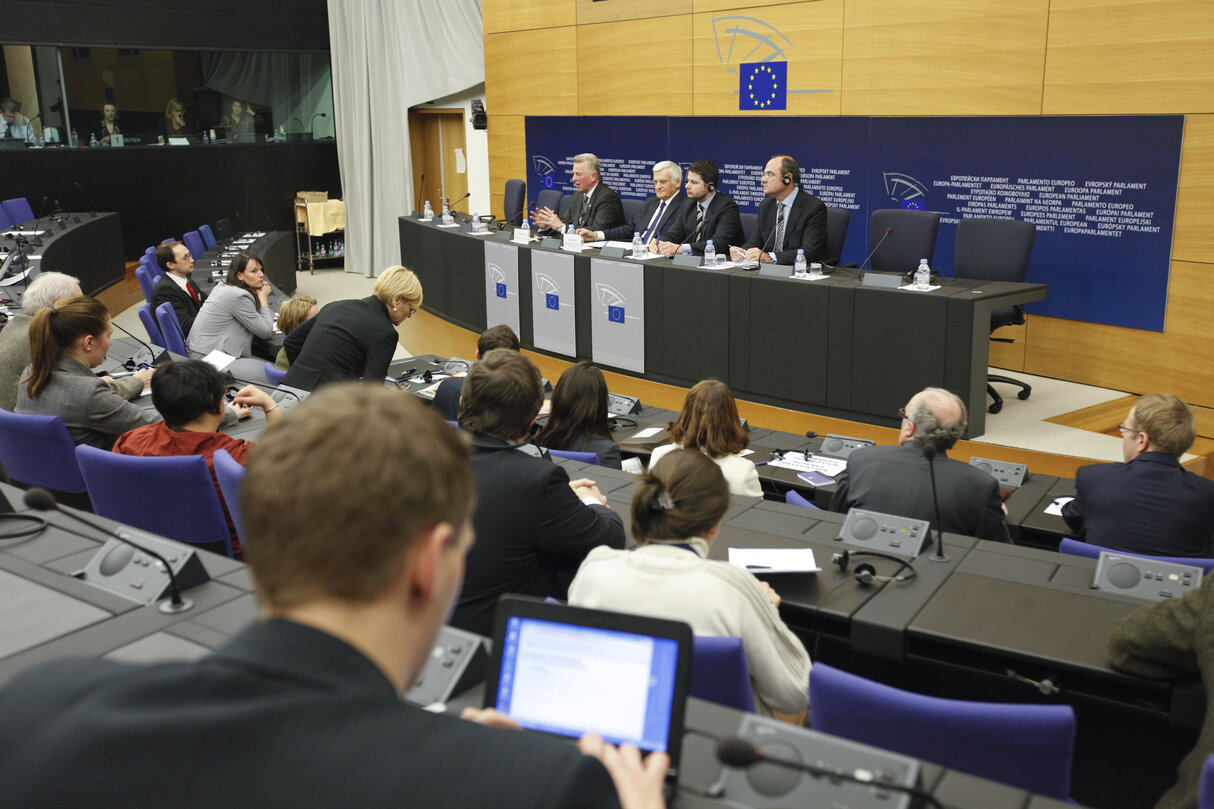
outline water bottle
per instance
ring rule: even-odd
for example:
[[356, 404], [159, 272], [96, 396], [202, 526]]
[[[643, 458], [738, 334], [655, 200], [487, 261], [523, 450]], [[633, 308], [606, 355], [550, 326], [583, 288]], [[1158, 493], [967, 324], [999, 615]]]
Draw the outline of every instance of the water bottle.
[[799, 276], [805, 275], [807, 272], [807, 260], [802, 249], [798, 249], [794, 267], [795, 274]]
[[473, 217], [471, 225], [471, 233], [481, 233], [481, 222], [479, 218], [479, 214], [475, 212], [472, 215]]
[[645, 246], [642, 241], [639, 231], [635, 231], [632, 243], [632, 254], [634, 259], [641, 259], [645, 257], [647, 251]]
[[926, 258], [922, 258], [914, 275], [914, 288], [921, 290], [927, 290], [930, 286], [931, 272]]
[[423, 220], [432, 220], [434, 216], [434, 212], [429, 200], [426, 200], [424, 204], [423, 215]]
[[76, 128], [73, 127], [71, 130], [70, 139], [70, 146], [74, 148], [78, 146], [78, 136]]
[[710, 240], [706, 242], [704, 250], [704, 265], [710, 267], [716, 264], [716, 254], [714, 242]]
[[206, 130], [203, 130], [201, 139], [203, 144], [205, 145], [210, 143], [210, 139]]
[[97, 141], [95, 133], [90, 133], [90, 144], [89, 142], [90, 147], [94, 147], [97, 145]]
[[452, 216], [450, 212], [448, 204], [444, 202], [442, 208], [441, 218], [442, 220], [442, 224], [447, 225], [452, 223]]

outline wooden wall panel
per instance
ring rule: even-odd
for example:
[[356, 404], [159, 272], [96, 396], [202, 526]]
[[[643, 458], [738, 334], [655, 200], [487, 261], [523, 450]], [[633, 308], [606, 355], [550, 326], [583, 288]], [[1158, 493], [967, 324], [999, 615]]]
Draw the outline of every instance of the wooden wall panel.
[[484, 37], [486, 77], [486, 108], [500, 115], [577, 115], [577, 50], [578, 32], [576, 26], [550, 29], [489, 34]]
[[[838, 115], [840, 111], [840, 88], [842, 48], [843, 0], [820, 0], [747, 9], [737, 13], [697, 13], [694, 17], [694, 115], [784, 116], [789, 115]], [[774, 53], [782, 53], [788, 61], [789, 92], [786, 111], [739, 111], [739, 63], [762, 61]]]
[[742, 10], [791, 3], [802, 3], [806, 0], [694, 0], [693, 11], [697, 13], [706, 12]]
[[629, 20], [638, 20], [645, 19], [660, 27], [666, 22], [659, 18], [671, 16], [690, 14], [692, 10], [692, 0], [611, 0], [611, 2], [601, 2], [597, 0], [577, 0], [577, 24], [582, 25]]
[[1013, 343], [993, 342], [989, 343], [989, 364], [994, 367], [1014, 371], [1024, 371], [1026, 345], [1028, 341], [1028, 324], [1017, 326], [1007, 326], [999, 329], [996, 336], [1013, 340]]
[[483, 32], [487, 34], [512, 31], [571, 26], [576, 24], [576, 0], [482, 0]]
[[1040, 113], [1049, 0], [1026, 0], [1014, 4], [999, 0], [974, 0], [964, 3], [942, 3], [937, 0], [846, 0], [843, 52], [843, 115], [1034, 115]]
[[1173, 112], [1214, 112], [1214, 95], [1211, 91], [1211, 80], [1214, 75], [1214, 18], [1208, 3], [1194, 0], [1051, 0], [1049, 20], [1049, 44], [1045, 78], [1043, 113], [1050, 114], [1139, 114]]
[[[490, 157], [490, 184], [491, 206], [494, 216], [501, 218], [503, 213], [505, 182], [510, 179], [526, 179], [527, 173], [525, 150], [525, 116], [513, 116], [489, 115], [488, 130], [488, 145]], [[527, 199], [533, 201], [538, 191], [528, 188]]]
[[1181, 260], [1214, 263], [1214, 115], [1187, 115], [1185, 124], [1172, 251], [1173, 260]]
[[578, 110], [585, 115], [690, 115], [692, 111], [692, 70], [691, 47], [692, 15], [687, 15], [649, 20], [638, 20], [579, 26], [579, 39], [589, 47], [579, 48], [578, 69]]

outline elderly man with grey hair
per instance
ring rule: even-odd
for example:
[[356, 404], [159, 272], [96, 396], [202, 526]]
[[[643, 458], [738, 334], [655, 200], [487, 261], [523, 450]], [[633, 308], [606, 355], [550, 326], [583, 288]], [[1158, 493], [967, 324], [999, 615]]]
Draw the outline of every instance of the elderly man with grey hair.
[[626, 219], [619, 195], [601, 180], [599, 159], [593, 154], [585, 153], [574, 156], [572, 164], [571, 179], [576, 191], [573, 195], [567, 216], [569, 221], [564, 223], [557, 213], [547, 207], [537, 210], [534, 215], [534, 223], [548, 235], [563, 233], [567, 224], [573, 226], [575, 230], [585, 229], [593, 231], [616, 227], [624, 224]]
[[949, 458], [945, 454], [963, 434], [967, 425], [967, 411], [961, 399], [947, 390], [929, 387], [916, 394], [899, 413], [902, 419], [897, 446], [876, 446], [857, 450], [849, 457], [847, 469], [839, 476], [830, 509], [843, 513], [853, 507], [927, 521], [935, 525], [931, 480], [924, 448], [929, 445], [937, 452], [934, 462], [941, 526], [944, 531], [1006, 542], [1010, 541], [996, 479], [972, 466]]
[[646, 199], [634, 220], [618, 226], [593, 231], [587, 228], [579, 228], [577, 232], [588, 242], [608, 240], [631, 241], [635, 233], [639, 233], [645, 245], [653, 244], [656, 251], [656, 238], [671, 224], [678, 221], [688, 199], [681, 191], [683, 175], [681, 167], [677, 163], [667, 160], [655, 164], [652, 168], [655, 196]]
[[[12, 315], [0, 333], [0, 407], [10, 411], [14, 410], [17, 397], [17, 385], [23, 371], [31, 363], [28, 330], [35, 314], [60, 299], [83, 294], [77, 278], [58, 272], [41, 272], [30, 282], [22, 297], [20, 313]], [[105, 379], [116, 392], [128, 401], [141, 394], [152, 373], [149, 369], [120, 380]]]

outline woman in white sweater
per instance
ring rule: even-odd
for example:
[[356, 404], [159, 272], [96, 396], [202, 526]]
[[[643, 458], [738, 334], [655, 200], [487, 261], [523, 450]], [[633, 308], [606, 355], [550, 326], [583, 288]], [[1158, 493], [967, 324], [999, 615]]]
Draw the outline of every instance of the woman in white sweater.
[[762, 498], [763, 493], [757, 471], [753, 462], [739, 455], [749, 445], [749, 435], [742, 429], [735, 401], [727, 384], [714, 379], [698, 382], [688, 393], [678, 418], [668, 424], [668, 431], [673, 443], [658, 448], [651, 454], [650, 465], [654, 464], [668, 453], [679, 448], [696, 449], [706, 454], [721, 468], [732, 494]]
[[700, 452], [676, 449], [650, 468], [636, 488], [632, 505], [632, 534], [639, 546], [629, 551], [599, 546], [586, 557], [568, 591], [571, 605], [643, 614], [688, 622], [696, 635], [740, 637], [743, 641], [758, 713], [801, 724], [807, 714], [810, 659], [801, 641], [783, 624], [777, 609], [781, 599], [769, 585], [737, 566], [707, 558], [731, 499], [721, 470]]

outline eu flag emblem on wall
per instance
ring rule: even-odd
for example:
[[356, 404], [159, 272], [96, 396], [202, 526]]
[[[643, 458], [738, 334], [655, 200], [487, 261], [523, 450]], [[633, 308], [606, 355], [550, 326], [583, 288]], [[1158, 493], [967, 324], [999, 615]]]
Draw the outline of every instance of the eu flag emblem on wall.
[[623, 306], [608, 306], [608, 317], [610, 322], [619, 323], [625, 323], [625, 310]]
[[496, 296], [500, 298], [507, 298], [507, 284], [499, 282], [495, 284], [496, 290]]
[[925, 210], [925, 201], [921, 198], [916, 199], [907, 199], [901, 201], [901, 209], [921, 210]]
[[739, 92], [739, 109], [744, 111], [749, 110], [786, 110], [787, 94], [787, 62], [756, 62], [741, 64], [739, 70], [740, 81]]
[[547, 293], [545, 302], [546, 308], [553, 310], [559, 310], [559, 294]]

